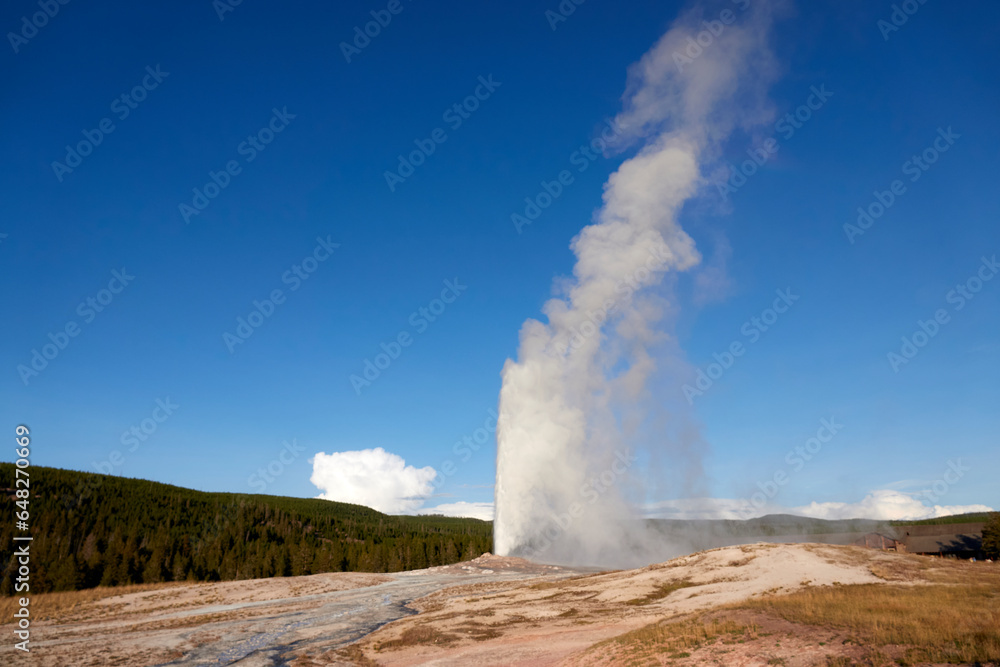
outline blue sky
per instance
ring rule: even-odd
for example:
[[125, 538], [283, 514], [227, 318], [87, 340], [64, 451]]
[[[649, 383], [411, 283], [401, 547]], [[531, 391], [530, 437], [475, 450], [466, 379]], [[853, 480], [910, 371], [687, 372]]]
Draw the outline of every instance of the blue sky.
[[[521, 322], [539, 315], [556, 279], [573, 270], [569, 242], [600, 206], [603, 184], [627, 155], [578, 154], [620, 110], [627, 72], [687, 5], [669, 2], [585, 3], [553, 28], [545, 14], [559, 3], [242, 3], [221, 15], [210, 0], [153, 5], [68, 3], [26, 39], [7, 38], [4, 71], [0, 263], [5, 314], [0, 401], [9, 430], [21, 422], [33, 429], [33, 464], [120, 474], [206, 490], [314, 496], [312, 456], [384, 448], [379, 464], [389, 477], [405, 465], [444, 471], [432, 495], [403, 509], [493, 501], [494, 435], [476, 451], [452, 447], [492, 423], [504, 360], [516, 354]], [[948, 294], [992, 270], [983, 261], [1000, 253], [994, 161], [999, 152], [1000, 6], [927, 2], [891, 33], [892, 3], [805, 3], [778, 24], [774, 47], [783, 75], [769, 93], [777, 116], [765, 135], [733, 134], [721, 163], [739, 166], [772, 133], [778, 150], [725, 200], [710, 181], [679, 220], [705, 258], [700, 266], [677, 277], [674, 331], [693, 374], [739, 341], [746, 350], [690, 407], [707, 446], [700, 494], [722, 499], [748, 498], [779, 471], [790, 476], [769, 503], [828, 515], [909, 499], [923, 506], [999, 506], [1000, 280], [986, 280], [971, 299]], [[511, 218], [565, 169], [574, 177], [552, 204], [519, 232]], [[799, 469], [785, 459], [832, 417], [844, 427]], [[947, 319], [906, 364], [887, 358], [940, 309]], [[743, 327], [789, 289], [799, 299], [753, 342]], [[350, 380], [401, 334], [409, 342], [368, 386]], [[224, 339], [277, 289], [281, 303], [238, 345]], [[861, 235], [844, 229], [896, 181], [899, 195]], [[428, 140], [435, 151], [391, 190], [384, 174]], [[649, 388], [664, 404], [680, 400], [691, 377], [662, 374]], [[19, 0], [3, 10], [4, 33], [20, 33], [39, 5]], [[343, 47], [375, 11], [387, 24], [347, 61]], [[194, 206], [212, 175], [224, 185], [197, 215], [184, 215], [181, 204]], [[815, 88], [833, 93], [795, 124], [774, 125], [809, 102]], [[66, 148], [89, 140], [101, 140], [69, 173]], [[66, 343], [32, 368], [33, 351]], [[926, 151], [937, 160], [923, 171], [910, 160]], [[122, 440], [145, 421], [144, 441]], [[271, 464], [270, 482], [253, 475]], [[684, 499], [666, 489], [659, 501]]]

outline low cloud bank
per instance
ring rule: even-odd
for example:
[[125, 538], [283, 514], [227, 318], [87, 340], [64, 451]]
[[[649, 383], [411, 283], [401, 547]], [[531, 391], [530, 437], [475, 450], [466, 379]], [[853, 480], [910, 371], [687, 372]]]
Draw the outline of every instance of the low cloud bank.
[[830, 520], [845, 519], [902, 520], [919, 520], [973, 512], [989, 512], [995, 510], [985, 505], [951, 505], [925, 504], [920, 495], [895, 490], [881, 489], [870, 492], [859, 502], [813, 502], [803, 506], [789, 507], [773, 504], [750, 510], [745, 500], [712, 498], [696, 498], [669, 500], [646, 505], [646, 516], [652, 518], [677, 519], [728, 519], [735, 520], [759, 517], [769, 514], [788, 514]]
[[981, 504], [969, 505], [927, 505], [916, 495], [893, 490], [874, 490], [858, 503], [830, 502], [820, 503], [814, 502], [804, 506], [793, 508], [792, 513], [823, 519], [840, 519], [861, 518], [881, 520], [916, 520], [934, 518], [956, 514], [994, 511], [989, 507]]
[[418, 513], [422, 515], [439, 514], [446, 516], [474, 518], [486, 521], [492, 521], [494, 516], [494, 506], [492, 502], [472, 502], [460, 501], [458, 502], [441, 504], [435, 507], [421, 508]]

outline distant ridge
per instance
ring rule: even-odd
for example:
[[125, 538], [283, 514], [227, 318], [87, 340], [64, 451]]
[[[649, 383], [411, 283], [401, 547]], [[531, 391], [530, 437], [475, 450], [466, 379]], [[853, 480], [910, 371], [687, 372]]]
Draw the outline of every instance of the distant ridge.
[[746, 520], [707, 519], [697, 520], [665, 519], [647, 519], [649, 524], [662, 530], [674, 527], [682, 527], [689, 530], [693, 528], [701, 527], [710, 532], [724, 531], [736, 536], [766, 536], [800, 534], [800, 535], [883, 531], [892, 532], [892, 527], [915, 525], [940, 525], [981, 522], [987, 522], [993, 513], [965, 513], [929, 519], [908, 521], [896, 520], [849, 519], [827, 520], [788, 514], [772, 514]]

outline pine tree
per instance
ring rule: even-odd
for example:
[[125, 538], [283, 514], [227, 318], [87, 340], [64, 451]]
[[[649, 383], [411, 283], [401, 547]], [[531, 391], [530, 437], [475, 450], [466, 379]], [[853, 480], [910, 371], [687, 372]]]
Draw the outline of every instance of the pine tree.
[[1000, 558], [1000, 513], [992, 514], [992, 516], [983, 529], [983, 534], [982, 549], [985, 557], [996, 560]]

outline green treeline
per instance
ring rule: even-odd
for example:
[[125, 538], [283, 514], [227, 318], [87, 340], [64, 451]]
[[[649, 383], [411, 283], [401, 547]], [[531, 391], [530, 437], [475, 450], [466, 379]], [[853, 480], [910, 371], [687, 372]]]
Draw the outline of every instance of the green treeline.
[[[391, 572], [447, 564], [475, 557], [492, 549], [492, 524], [484, 521], [436, 516], [389, 516], [363, 506], [312, 499], [228, 493], [208, 493], [142, 480], [34, 466], [30, 467], [30, 592], [64, 591], [100, 586], [171, 581], [214, 581], [311, 574], [336, 571]], [[14, 543], [16, 513], [23, 509], [16, 504], [14, 464], [0, 462], [0, 564], [3, 568], [0, 595], [12, 595], [18, 566], [13, 551], [25, 542]]]

